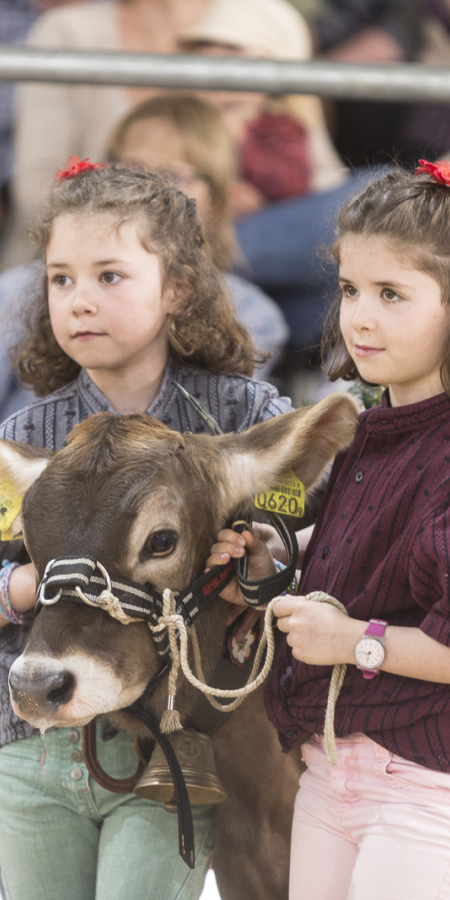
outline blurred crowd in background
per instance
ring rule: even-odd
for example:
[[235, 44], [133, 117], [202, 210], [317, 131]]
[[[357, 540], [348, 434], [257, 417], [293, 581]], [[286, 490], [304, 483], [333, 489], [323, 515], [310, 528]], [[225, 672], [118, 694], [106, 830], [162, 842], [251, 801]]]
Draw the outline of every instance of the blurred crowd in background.
[[[222, 271], [239, 315], [260, 348], [270, 350], [272, 357], [257, 377], [271, 379], [297, 402], [319, 399], [328, 388], [318, 368], [318, 348], [327, 304], [334, 286], [334, 268], [320, 249], [332, 242], [334, 217], [341, 204], [365, 181], [396, 162], [414, 166], [421, 157], [433, 160], [450, 150], [450, 106], [321, 100], [311, 96], [288, 96], [204, 91], [197, 93], [115, 87], [1, 83], [0, 90], [0, 311], [4, 327], [0, 348], [0, 421], [31, 398], [18, 386], [8, 363], [8, 343], [14, 332], [15, 311], [27, 301], [40, 274], [29, 233], [37, 203], [51, 185], [55, 173], [73, 153], [96, 162], [112, 161], [161, 170], [196, 200], [211, 253]], [[241, 56], [290, 60], [324, 59], [368, 63], [420, 62], [450, 67], [450, 0], [90, 0], [0, 0], [0, 42], [48, 48]]]

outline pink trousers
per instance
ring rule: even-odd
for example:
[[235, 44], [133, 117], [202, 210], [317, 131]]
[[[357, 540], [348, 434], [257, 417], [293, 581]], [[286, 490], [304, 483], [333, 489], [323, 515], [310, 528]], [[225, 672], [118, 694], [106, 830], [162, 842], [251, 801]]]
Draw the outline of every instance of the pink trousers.
[[407, 761], [391, 753], [361, 734], [356, 734], [337, 740], [338, 765], [330, 767], [320, 737], [313, 737], [302, 749], [307, 768], [301, 778], [294, 811], [291, 857], [290, 900], [450, 900], [450, 774], [433, 771]]

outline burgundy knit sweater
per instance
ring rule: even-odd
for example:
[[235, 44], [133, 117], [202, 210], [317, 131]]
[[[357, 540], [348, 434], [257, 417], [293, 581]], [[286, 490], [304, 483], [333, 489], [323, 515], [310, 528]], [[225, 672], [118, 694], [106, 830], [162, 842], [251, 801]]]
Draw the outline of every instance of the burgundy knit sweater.
[[[381, 406], [364, 412], [352, 447], [335, 460], [325, 498], [306, 556], [299, 594], [322, 590], [341, 600], [352, 617], [364, 620], [380, 618], [395, 626], [419, 627], [432, 638], [450, 647], [450, 399], [445, 393], [416, 404], [391, 408], [386, 393]], [[427, 682], [383, 672], [372, 680], [365, 680], [356, 666], [349, 665], [337, 704], [335, 720], [336, 735], [342, 737], [359, 731], [391, 751], [428, 768], [450, 772], [450, 684]], [[266, 690], [267, 713], [278, 729], [283, 748], [288, 751], [299, 737], [322, 732], [332, 667], [310, 666], [294, 660], [285, 640]]]

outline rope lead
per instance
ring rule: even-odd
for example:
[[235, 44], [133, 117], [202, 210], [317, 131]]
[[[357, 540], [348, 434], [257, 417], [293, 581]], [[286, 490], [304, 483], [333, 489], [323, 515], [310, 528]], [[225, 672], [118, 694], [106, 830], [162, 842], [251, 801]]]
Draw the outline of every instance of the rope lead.
[[[347, 664], [336, 664], [333, 669], [328, 696], [324, 725], [324, 745], [327, 758], [331, 766], [337, 765], [337, 756], [334, 726], [335, 712], [336, 703], [343, 683], [347, 668]], [[348, 612], [341, 602], [326, 593], [319, 591], [315, 591], [306, 595], [305, 599], [315, 602], [324, 602], [332, 605], [348, 616]]]
[[[161, 722], [161, 731], [165, 732], [169, 726], [171, 731], [181, 729], [181, 723], [174, 729], [174, 712], [179, 719], [179, 715], [173, 707], [176, 690], [176, 681], [180, 665], [186, 679], [195, 687], [201, 691], [212, 706], [224, 712], [230, 712], [238, 707], [250, 693], [257, 689], [265, 679], [272, 665], [274, 653], [274, 641], [272, 625], [273, 619], [272, 608], [279, 598], [274, 598], [266, 609], [264, 633], [259, 645], [249, 679], [244, 687], [230, 690], [225, 690], [208, 686], [205, 682], [202, 667], [201, 656], [195, 627], [191, 631], [194, 655], [194, 663], [198, 677], [191, 670], [188, 658], [188, 632], [183, 617], [170, 611], [175, 608], [175, 596], [168, 588], [164, 592], [164, 610], [157, 626], [148, 625], [154, 633], [164, 628], [168, 629], [173, 662], [172, 669], [169, 678], [169, 689], [168, 708], [163, 715]], [[216, 697], [234, 698], [230, 704], [217, 703]], [[266, 658], [261, 671], [257, 674], [264, 652], [267, 648]], [[178, 638], [180, 643], [178, 648]]]
[[[213, 707], [224, 712], [230, 712], [237, 708], [249, 694], [258, 688], [265, 679], [272, 665], [274, 653], [273, 620], [273, 607], [280, 597], [273, 598], [267, 607], [253, 607], [257, 609], [265, 608], [264, 631], [263, 636], [259, 644], [250, 676], [244, 687], [231, 690], [224, 690], [208, 686], [205, 682], [202, 666], [200, 649], [195, 626], [191, 625], [189, 631], [192, 638], [196, 676], [190, 668], [188, 658], [188, 631], [183, 617], [175, 612], [176, 606], [176, 596], [169, 588], [163, 591], [163, 613], [156, 626], [147, 623], [151, 631], [155, 633], [167, 628], [169, 636], [172, 664], [168, 684], [168, 705], [161, 719], [160, 729], [162, 733], [170, 733], [182, 730], [179, 712], [175, 708], [175, 703], [178, 675], [181, 666], [184, 675], [191, 684], [202, 692]], [[339, 664], [334, 666], [330, 683], [324, 725], [324, 744], [327, 758], [331, 766], [337, 765], [337, 757], [334, 724], [336, 702], [343, 683], [347, 668], [347, 664]], [[98, 598], [99, 606], [123, 624], [131, 624], [142, 620], [129, 616], [124, 612], [118, 599], [111, 590], [105, 589]], [[317, 591], [307, 594], [305, 599], [315, 602], [326, 602], [348, 615], [346, 608], [335, 598], [321, 591]], [[231, 698], [233, 702], [225, 704], [219, 703], [216, 698]], [[263, 667], [257, 676], [265, 650], [267, 651]]]

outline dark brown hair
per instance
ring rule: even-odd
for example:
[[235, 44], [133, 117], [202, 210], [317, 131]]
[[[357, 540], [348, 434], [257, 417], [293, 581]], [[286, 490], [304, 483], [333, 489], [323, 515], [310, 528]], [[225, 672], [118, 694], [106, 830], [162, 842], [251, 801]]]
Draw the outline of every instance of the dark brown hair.
[[[337, 222], [337, 237], [331, 249], [334, 260], [340, 262], [340, 243], [346, 235], [375, 236], [385, 238], [389, 243], [389, 247], [407, 259], [414, 268], [431, 276], [441, 287], [443, 306], [450, 306], [450, 186], [438, 184], [425, 174], [417, 175], [400, 169], [390, 173], [381, 180], [372, 183], [346, 203], [340, 211]], [[329, 378], [332, 382], [338, 379], [363, 381], [346, 348], [339, 325], [340, 292], [331, 306], [325, 325], [322, 352]], [[448, 348], [441, 366], [441, 379], [445, 390], [450, 390], [450, 332]]]
[[[265, 360], [265, 354], [257, 355], [249, 333], [235, 318], [232, 302], [228, 295], [219, 271], [214, 265], [206, 248], [197, 218], [195, 201], [189, 199], [171, 183], [158, 174], [109, 166], [79, 173], [74, 177], [63, 180], [52, 189], [35, 232], [35, 238], [43, 255], [50, 239], [54, 222], [61, 215], [89, 216], [108, 213], [116, 220], [118, 229], [125, 222], [135, 222], [139, 238], [147, 251], [158, 254], [163, 274], [163, 287], [170, 285], [179, 299], [175, 310], [169, 317], [168, 339], [172, 350], [182, 359], [214, 373], [226, 371], [252, 376], [255, 362]], [[43, 396], [73, 381], [81, 367], [60, 348], [53, 334], [48, 307], [48, 286], [45, 278], [43, 289], [26, 309], [25, 335], [13, 351], [13, 360], [18, 369], [21, 381], [32, 386], [37, 395]]]

